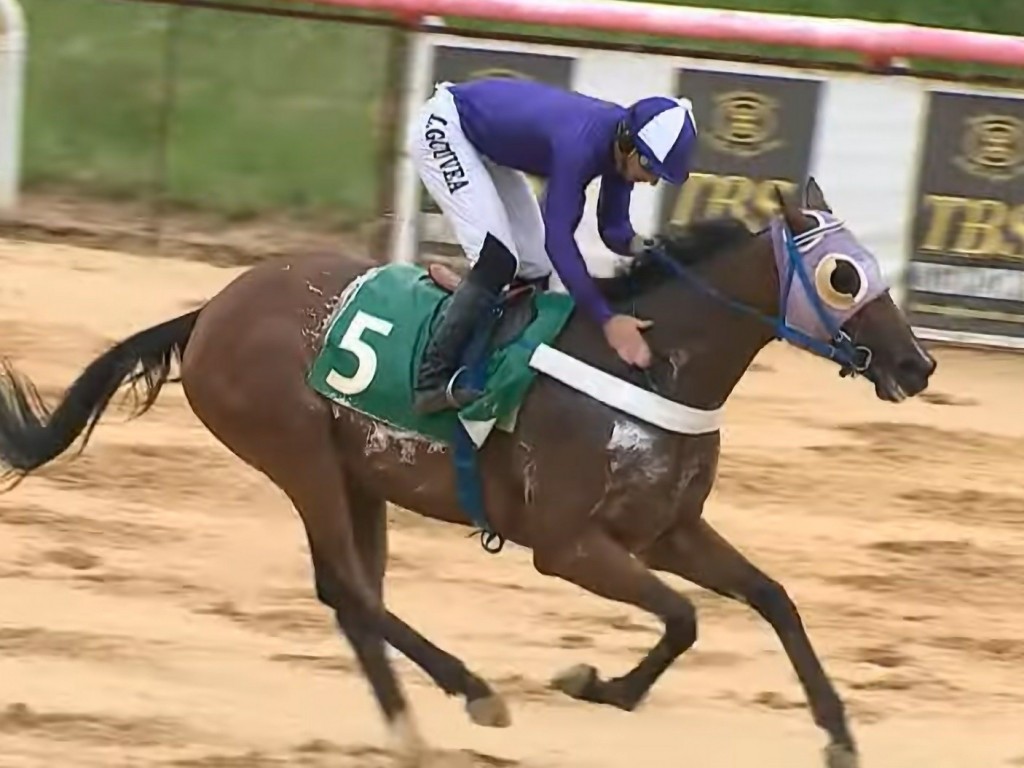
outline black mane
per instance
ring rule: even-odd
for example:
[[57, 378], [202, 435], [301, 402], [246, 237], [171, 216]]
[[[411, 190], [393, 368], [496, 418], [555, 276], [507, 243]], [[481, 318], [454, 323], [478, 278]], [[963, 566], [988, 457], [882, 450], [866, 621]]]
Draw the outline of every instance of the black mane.
[[[726, 248], [754, 235], [742, 222], [733, 218], [722, 218], [695, 222], [681, 227], [675, 227], [662, 236], [666, 254], [682, 266], [690, 267], [709, 260], [720, 253]], [[631, 299], [664, 282], [668, 275], [665, 266], [647, 255], [635, 259], [626, 272], [613, 277], [596, 279], [597, 286], [607, 300], [613, 303]]]

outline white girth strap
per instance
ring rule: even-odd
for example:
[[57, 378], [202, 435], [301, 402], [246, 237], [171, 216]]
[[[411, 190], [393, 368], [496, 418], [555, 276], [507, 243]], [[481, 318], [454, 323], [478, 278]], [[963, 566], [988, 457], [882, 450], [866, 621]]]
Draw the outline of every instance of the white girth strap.
[[696, 409], [667, 399], [602, 371], [547, 345], [541, 344], [536, 348], [529, 362], [530, 367], [554, 379], [603, 403], [644, 421], [671, 432], [690, 435], [711, 433], [719, 430], [722, 419], [722, 409], [708, 410]]

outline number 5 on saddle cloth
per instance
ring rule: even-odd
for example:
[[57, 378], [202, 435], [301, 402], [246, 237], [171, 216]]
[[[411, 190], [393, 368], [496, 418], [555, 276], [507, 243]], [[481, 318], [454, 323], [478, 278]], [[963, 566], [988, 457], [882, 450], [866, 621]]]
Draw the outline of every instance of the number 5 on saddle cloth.
[[552, 342], [565, 325], [576, 305], [568, 295], [537, 290], [537, 284], [517, 282], [501, 295], [493, 311], [501, 315], [495, 323], [480, 323], [461, 354], [462, 375], [485, 394], [461, 409], [419, 415], [412, 409], [414, 376], [421, 356], [460, 278], [436, 264], [429, 272], [419, 265], [391, 264], [369, 270], [350, 284], [329, 321], [323, 344], [307, 376], [307, 381], [315, 391], [335, 402], [398, 429], [452, 447], [460, 502], [469, 519], [483, 531], [487, 551], [500, 551], [503, 541], [492, 531], [485, 514], [476, 453], [495, 427], [510, 432], [514, 427], [517, 413], [538, 373], [529, 364], [537, 346]]

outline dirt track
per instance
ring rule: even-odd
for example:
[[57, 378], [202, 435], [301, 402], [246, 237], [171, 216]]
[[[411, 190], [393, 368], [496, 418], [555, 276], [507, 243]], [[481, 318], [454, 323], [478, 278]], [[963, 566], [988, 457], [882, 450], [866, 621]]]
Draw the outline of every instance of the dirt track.
[[[0, 768], [159, 766], [186, 768], [387, 767], [383, 726], [347, 648], [313, 595], [305, 543], [297, 517], [280, 493], [215, 442], [194, 418], [176, 385], [143, 420], [126, 424], [116, 413], [99, 428], [86, 454], [0, 495]], [[875, 401], [867, 385], [840, 380], [828, 366], [773, 344], [730, 401], [720, 484], [708, 517], [789, 590], [851, 713], [868, 768], [982, 768], [1024, 765], [1024, 414], [1021, 405], [1024, 357], [942, 350], [931, 401], [892, 406]], [[748, 610], [680, 583], [698, 602], [702, 627], [698, 647], [671, 669], [642, 710], [628, 714], [573, 702], [544, 688], [551, 673], [583, 660], [616, 674], [628, 667], [658, 636], [651, 619], [534, 573], [527, 554], [513, 549], [493, 558], [457, 531], [395, 510], [388, 589], [391, 608], [496, 685], [514, 708], [511, 730], [482, 731], [405, 661], [397, 662], [426, 736], [465, 765], [535, 768], [819, 767], [822, 738], [807, 714], [799, 687], [771, 630]], [[56, 246], [0, 242], [0, 349], [54, 398], [107, 343], [197, 304], [227, 282], [238, 270]]]

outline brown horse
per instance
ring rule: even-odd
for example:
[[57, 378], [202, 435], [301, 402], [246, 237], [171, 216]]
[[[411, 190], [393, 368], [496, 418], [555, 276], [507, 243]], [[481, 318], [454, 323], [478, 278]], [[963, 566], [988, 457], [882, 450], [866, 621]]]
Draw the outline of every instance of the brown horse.
[[[290, 497], [306, 528], [319, 600], [330, 607], [359, 660], [406, 765], [423, 765], [427, 754], [387, 655], [385, 641], [416, 663], [449, 695], [462, 695], [474, 723], [506, 727], [510, 716], [502, 699], [458, 658], [438, 648], [384, 607], [382, 593], [387, 551], [385, 504], [389, 501], [432, 518], [465, 525], [456, 497], [455, 474], [447, 447], [393, 429], [317, 395], [304, 380], [340, 294], [366, 267], [333, 256], [263, 264], [244, 273], [200, 309], [126, 338], [88, 365], [53, 411], [42, 402], [31, 382], [7, 365], [0, 383], [0, 459], [19, 478], [64, 453], [84, 432], [82, 447], [117, 390], [128, 382], [139, 389], [138, 414], [153, 404], [176, 359], [181, 359], [181, 383], [194, 412], [227, 448], [267, 476]], [[663, 621], [663, 636], [634, 668], [619, 678], [604, 679], [590, 666], [579, 666], [555, 678], [555, 685], [577, 699], [633, 710], [670, 665], [696, 641], [697, 625], [693, 603], [657, 578], [653, 570], [669, 572], [752, 607], [773, 627], [805, 690], [814, 720], [828, 734], [827, 765], [856, 766], [858, 753], [839, 697], [816, 656], [795, 607], [782, 586], [760, 571], [702, 520], [703, 507], [715, 480], [720, 433], [680, 434], [625, 413], [556, 380], [540, 375], [522, 406], [514, 432], [493, 434], [479, 454], [489, 520], [504, 537], [532, 550], [535, 567], [606, 598], [639, 607]], [[895, 402], [924, 391], [936, 364], [919, 344], [879, 275], [876, 261], [830, 211], [813, 179], [804, 190], [802, 204], [780, 197], [781, 215], [761, 234], [722, 224], [695, 226], [665, 240], [661, 258], [643, 257], [627, 274], [601, 282], [616, 306], [654, 321], [647, 334], [658, 363], [644, 376], [621, 365], [593, 324], [575, 314], [552, 346], [591, 366], [695, 409], [716, 409], [724, 403], [760, 349], [780, 333], [845, 361], [843, 373], [861, 373], [874, 384], [878, 398]], [[844, 331], [833, 337], [827, 321]], [[785, 328], [764, 319], [785, 319]]]

